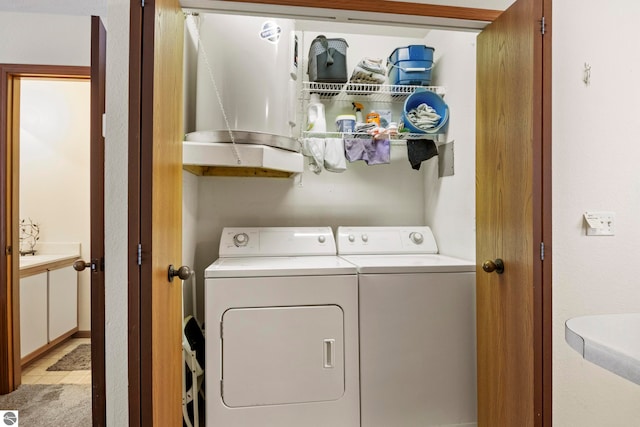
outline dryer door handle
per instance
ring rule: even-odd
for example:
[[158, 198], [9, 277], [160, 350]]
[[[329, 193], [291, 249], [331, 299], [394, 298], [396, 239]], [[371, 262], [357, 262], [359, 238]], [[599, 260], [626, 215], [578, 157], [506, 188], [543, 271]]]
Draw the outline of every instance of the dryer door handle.
[[334, 360], [335, 362], [335, 339], [325, 339], [323, 342], [323, 354], [324, 368], [331, 369], [335, 367]]

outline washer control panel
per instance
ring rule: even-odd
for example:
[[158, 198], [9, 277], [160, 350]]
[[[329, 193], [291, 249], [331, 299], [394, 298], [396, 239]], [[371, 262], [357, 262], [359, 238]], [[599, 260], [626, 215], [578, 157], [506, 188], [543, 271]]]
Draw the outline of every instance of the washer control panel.
[[399, 227], [338, 227], [337, 237], [338, 254], [342, 255], [351, 254], [397, 254], [438, 253], [437, 245], [431, 229], [427, 226], [401, 226]]
[[219, 252], [220, 257], [292, 256], [309, 255], [336, 255], [337, 250], [333, 233], [330, 227], [247, 227], [241, 228], [229, 227], [223, 229], [220, 241]]

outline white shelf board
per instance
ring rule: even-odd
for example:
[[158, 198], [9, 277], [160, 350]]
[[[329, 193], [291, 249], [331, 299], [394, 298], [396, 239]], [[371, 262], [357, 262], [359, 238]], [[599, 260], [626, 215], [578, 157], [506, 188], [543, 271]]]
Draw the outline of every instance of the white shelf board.
[[263, 145], [243, 144], [234, 144], [241, 162], [239, 163], [234, 153], [233, 144], [229, 143], [183, 141], [183, 165], [211, 166], [263, 168], [294, 173], [301, 173], [304, 169], [303, 156], [299, 153]]

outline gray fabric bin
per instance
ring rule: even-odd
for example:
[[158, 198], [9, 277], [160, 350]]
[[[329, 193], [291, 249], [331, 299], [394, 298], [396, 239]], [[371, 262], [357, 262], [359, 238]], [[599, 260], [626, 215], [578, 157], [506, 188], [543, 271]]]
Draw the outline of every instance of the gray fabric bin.
[[322, 35], [315, 38], [311, 44], [309, 53], [308, 64], [308, 69], [309, 81], [313, 82], [336, 83], [346, 83], [348, 79], [346, 58], [348, 45], [345, 39], [339, 38], [335, 38], [329, 39]]

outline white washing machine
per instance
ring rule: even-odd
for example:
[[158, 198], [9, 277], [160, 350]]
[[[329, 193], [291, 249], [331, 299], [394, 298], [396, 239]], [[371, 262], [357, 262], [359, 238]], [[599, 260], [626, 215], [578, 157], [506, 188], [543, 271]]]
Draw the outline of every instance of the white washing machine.
[[429, 227], [338, 227], [338, 254], [358, 267], [359, 286], [360, 367], [361, 427], [386, 427], [475, 426], [477, 421], [476, 387], [475, 266], [473, 262], [440, 255], [433, 235]]
[[335, 241], [331, 228], [224, 228], [220, 243], [220, 258], [205, 270], [206, 371], [205, 376], [207, 395], [207, 426], [242, 427], [359, 426], [358, 288], [356, 267], [337, 256]]

